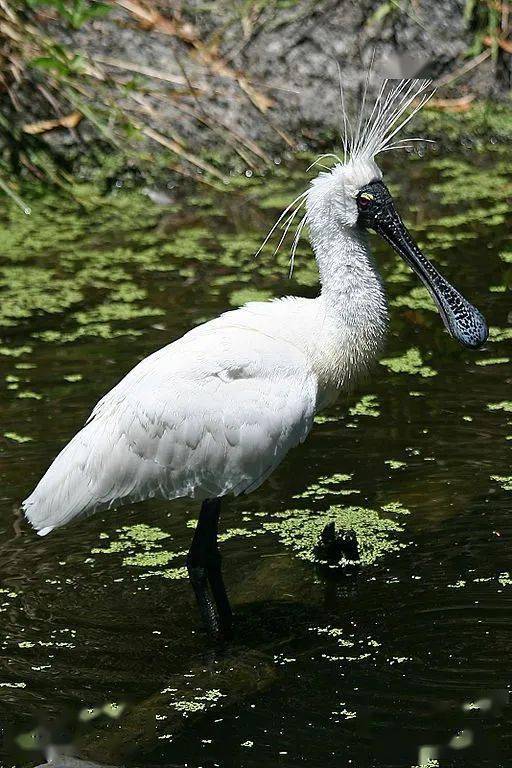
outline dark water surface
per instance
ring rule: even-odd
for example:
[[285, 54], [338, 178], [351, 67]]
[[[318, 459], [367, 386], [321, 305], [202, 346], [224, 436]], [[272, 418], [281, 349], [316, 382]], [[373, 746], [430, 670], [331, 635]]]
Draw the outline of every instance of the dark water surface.
[[[100, 199], [92, 189], [80, 190], [83, 208], [56, 196], [34, 194], [30, 218], [12, 206], [1, 215], [0, 400], [0, 603], [1, 621], [0, 718], [4, 735], [0, 765], [30, 766], [44, 761], [44, 744], [71, 741], [77, 756], [108, 765], [344, 768], [432, 766], [510, 766], [512, 757], [512, 717], [507, 695], [512, 683], [512, 477], [511, 325], [512, 245], [506, 219], [511, 199], [510, 156], [496, 150], [484, 156], [447, 155], [429, 149], [428, 159], [398, 158], [388, 176], [404, 217], [427, 252], [441, 264], [446, 275], [485, 313], [492, 328], [491, 341], [478, 353], [465, 352], [448, 337], [417, 282], [384, 246], [374, 243], [390, 299], [392, 320], [386, 357], [361, 392], [322, 416], [305, 445], [294, 451], [265, 485], [251, 496], [227, 502], [222, 519], [224, 567], [236, 614], [235, 639], [224, 649], [213, 649], [204, 638], [182, 566], [198, 506], [190, 501], [146, 502], [70, 525], [41, 540], [21, 521], [17, 508], [61, 447], [83, 423], [97, 399], [142, 357], [226, 308], [254, 298], [293, 293], [316, 295], [316, 270], [306, 242], [300, 246], [294, 279], [286, 280], [287, 255], [251, 257], [279, 210], [302, 189], [306, 160], [284, 163], [267, 179], [234, 180], [235, 194], [171, 189], [171, 204], [157, 207], [141, 191], [117, 191]], [[327, 520], [351, 521], [359, 534], [364, 563], [358, 570], [323, 568], [315, 564], [310, 545]]]

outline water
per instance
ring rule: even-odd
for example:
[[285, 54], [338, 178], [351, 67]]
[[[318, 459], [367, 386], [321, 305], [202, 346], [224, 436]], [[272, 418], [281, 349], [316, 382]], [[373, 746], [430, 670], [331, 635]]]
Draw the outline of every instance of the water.
[[[234, 182], [236, 193], [174, 189], [175, 203], [158, 208], [138, 191], [118, 191], [102, 197], [86, 186], [77, 193], [83, 206], [50, 194], [33, 194], [31, 218], [12, 206], [2, 213], [1, 410], [0, 610], [2, 614], [0, 717], [3, 729], [2, 765], [28, 766], [43, 762], [45, 745], [67, 742], [81, 758], [108, 765], [167, 766], [408, 767], [418, 765], [505, 767], [512, 750], [510, 632], [512, 604], [511, 503], [510, 300], [512, 253], [505, 217], [511, 193], [510, 157], [496, 149], [491, 155], [444, 155], [431, 151], [428, 159], [412, 159], [387, 176], [404, 217], [427, 252], [441, 263], [444, 272], [486, 315], [494, 331], [486, 349], [474, 354], [455, 346], [416, 281], [384, 245], [374, 243], [390, 299], [392, 323], [385, 359], [359, 394], [322, 415], [305, 445], [294, 451], [265, 485], [251, 496], [227, 503], [222, 518], [224, 567], [236, 615], [235, 639], [226, 649], [213, 649], [203, 636], [182, 565], [198, 507], [189, 501], [149, 502], [94, 517], [40, 540], [21, 520], [17, 508], [60, 448], [84, 422], [94, 402], [141, 358], [207, 318], [248, 299], [295, 292], [313, 297], [317, 289], [315, 267], [305, 241], [299, 250], [294, 280], [286, 280], [286, 255], [251, 257], [280, 208], [302, 188], [305, 159], [284, 163], [273, 177]], [[312, 562], [311, 541], [328, 519], [355, 524], [366, 565], [358, 569], [326, 569]]]

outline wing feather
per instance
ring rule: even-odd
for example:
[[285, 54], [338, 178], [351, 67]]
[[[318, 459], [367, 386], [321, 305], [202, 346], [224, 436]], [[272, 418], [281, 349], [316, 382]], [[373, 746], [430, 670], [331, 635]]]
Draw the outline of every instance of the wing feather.
[[30, 522], [42, 535], [74, 518], [124, 503], [158, 496], [170, 499], [182, 496], [202, 498], [250, 492], [260, 485], [293, 446], [304, 440], [311, 427], [316, 404], [316, 379], [301, 352], [286, 342], [246, 328], [229, 327], [212, 333], [195, 331], [144, 360], [98, 403], [85, 426], [61, 451], [23, 507]]

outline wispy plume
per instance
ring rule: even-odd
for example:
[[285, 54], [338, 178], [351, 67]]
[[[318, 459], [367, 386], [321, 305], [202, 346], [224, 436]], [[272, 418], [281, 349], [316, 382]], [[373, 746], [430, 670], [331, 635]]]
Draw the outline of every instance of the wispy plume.
[[[392, 141], [435, 94], [431, 79], [418, 79], [384, 80], [368, 115], [364, 116], [369, 80], [368, 76], [365, 86], [364, 94], [359, 114], [356, 131], [352, 131], [350, 118], [345, 109], [345, 100], [342, 98], [341, 107], [343, 113], [343, 124], [346, 128], [342, 139], [343, 147], [347, 147], [345, 163], [349, 160], [354, 161], [361, 158], [372, 159], [382, 152], [407, 147], [411, 141], [428, 141], [419, 137], [414, 137]], [[340, 81], [341, 92], [344, 90]]]
[[[336, 154], [330, 153], [322, 154], [311, 164], [307, 170], [317, 166], [328, 172], [332, 169], [322, 162], [333, 158], [337, 167], [362, 160], [373, 159], [380, 153], [398, 149], [410, 148], [413, 142], [430, 140], [417, 137], [398, 139], [395, 138], [432, 97], [435, 92], [430, 79], [384, 79], [375, 99], [367, 108], [369, 87], [371, 82], [374, 57], [373, 55], [366, 77], [361, 103], [354, 122], [348, 112], [343, 86], [342, 73], [338, 62], [340, 110], [340, 131], [343, 153], [343, 158]], [[279, 226], [283, 230], [273, 254], [279, 250], [292, 226], [297, 220], [297, 216], [307, 203], [308, 189], [299, 195], [287, 206], [269, 232], [255, 255], [257, 256], [272, 237]], [[290, 276], [293, 271], [295, 255], [301, 235], [307, 223], [307, 214], [300, 216], [296, 225], [291, 248], [290, 263]]]

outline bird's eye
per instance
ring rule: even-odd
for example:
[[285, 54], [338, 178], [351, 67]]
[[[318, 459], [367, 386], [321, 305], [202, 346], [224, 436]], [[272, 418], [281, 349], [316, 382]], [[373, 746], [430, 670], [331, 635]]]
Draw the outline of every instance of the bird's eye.
[[371, 193], [363, 192], [357, 198], [357, 203], [359, 208], [367, 208], [371, 203], [374, 199], [374, 197]]

